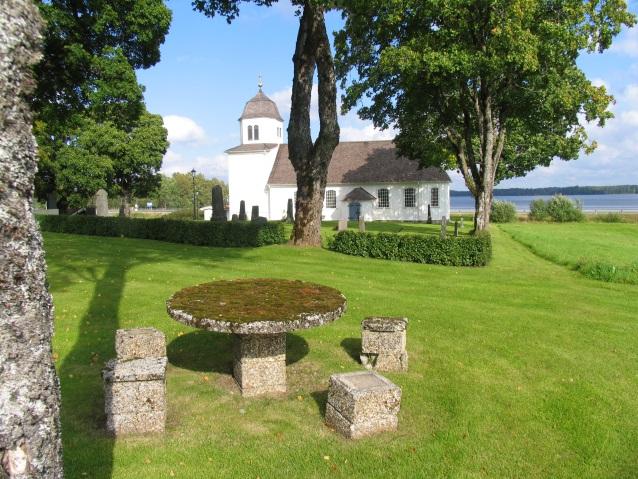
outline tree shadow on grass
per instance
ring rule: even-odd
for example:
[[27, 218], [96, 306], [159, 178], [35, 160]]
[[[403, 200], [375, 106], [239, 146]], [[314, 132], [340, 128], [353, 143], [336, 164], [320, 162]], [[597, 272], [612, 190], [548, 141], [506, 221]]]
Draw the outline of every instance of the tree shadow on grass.
[[[195, 249], [186, 249], [181, 245], [170, 245], [146, 241], [121, 243], [116, 239], [74, 237], [73, 247], [69, 248], [63, 242], [59, 242], [59, 258], [48, 257], [47, 261], [53, 264], [51, 270], [55, 280], [51, 288], [54, 296], [70, 287], [82, 288], [75, 283], [84, 283], [94, 286], [86, 311], [80, 320], [75, 342], [58, 368], [61, 384], [62, 399], [61, 410], [62, 432], [65, 469], [65, 478], [111, 479], [113, 470], [113, 452], [116, 440], [105, 432], [104, 396], [101, 371], [106, 361], [115, 356], [114, 347], [115, 332], [120, 325], [120, 306], [126, 284], [126, 275], [132, 268], [146, 264], [176, 261], [191, 262], [199, 264], [207, 259], [205, 249], [200, 253]], [[221, 266], [224, 261], [242, 256], [244, 250], [230, 249], [224, 251], [210, 264], [211, 268]], [[67, 327], [65, 334], [73, 338]]]
[[345, 338], [340, 343], [342, 347], [346, 352], [355, 362], [360, 363], [360, 356], [362, 347], [362, 343], [361, 338]]

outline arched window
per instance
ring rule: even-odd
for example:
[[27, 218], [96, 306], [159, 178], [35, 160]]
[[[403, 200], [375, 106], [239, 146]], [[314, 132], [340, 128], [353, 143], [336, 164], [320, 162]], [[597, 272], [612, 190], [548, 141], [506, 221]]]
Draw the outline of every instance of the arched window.
[[255, 125], [254, 128], [254, 140], [259, 140], [259, 129], [258, 125]]
[[433, 187], [431, 190], [431, 202], [430, 202], [432, 207], [439, 207], [439, 188]]
[[325, 193], [325, 207], [328, 208], [332, 208], [332, 209], [336, 208], [336, 191], [334, 190], [327, 190]]
[[378, 198], [377, 207], [380, 208], [389, 208], [390, 204], [389, 203], [389, 190], [386, 188], [382, 188], [377, 190], [377, 200]]
[[249, 141], [253, 139], [253, 130], [252, 126], [249, 125], [248, 128], [248, 139]]
[[416, 198], [415, 189], [410, 187], [411, 188], [405, 188], [404, 191], [404, 207], [415, 207], [416, 205]]

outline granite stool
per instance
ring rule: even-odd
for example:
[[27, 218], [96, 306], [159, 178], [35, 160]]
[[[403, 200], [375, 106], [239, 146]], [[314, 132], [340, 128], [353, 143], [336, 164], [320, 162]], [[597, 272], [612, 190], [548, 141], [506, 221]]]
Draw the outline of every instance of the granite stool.
[[406, 349], [406, 336], [407, 318], [397, 317], [368, 317], [362, 321], [362, 351], [360, 357], [362, 364], [368, 369], [373, 369], [381, 371], [408, 371], [408, 355]]
[[330, 380], [325, 419], [328, 425], [347, 438], [356, 439], [384, 431], [396, 430], [398, 423], [398, 414], [400, 407], [401, 389], [384, 377], [372, 371], [360, 371], [349, 373], [331, 375]]
[[109, 361], [102, 372], [105, 394], [106, 430], [115, 436], [127, 434], [155, 433], [164, 431], [166, 416], [166, 343], [164, 334], [152, 327], [126, 330], [122, 329], [116, 331], [116, 348], [117, 358]]

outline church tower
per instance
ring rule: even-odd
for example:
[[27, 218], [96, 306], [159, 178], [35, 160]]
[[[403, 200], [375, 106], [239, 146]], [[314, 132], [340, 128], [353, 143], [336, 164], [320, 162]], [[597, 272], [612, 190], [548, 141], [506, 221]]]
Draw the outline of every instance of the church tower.
[[279, 144], [283, 143], [283, 120], [280, 115], [276, 104], [262, 92], [263, 85], [260, 77], [258, 85], [259, 90], [257, 94], [247, 102], [239, 119], [240, 125], [240, 136], [241, 144], [271, 143], [275, 144]]
[[262, 92], [263, 85], [260, 77], [257, 94], [246, 103], [239, 119], [240, 129], [240, 144], [227, 150], [228, 160], [229, 206], [229, 215], [238, 214], [241, 200], [245, 202], [247, 216], [250, 215], [252, 206], [259, 206], [259, 215], [271, 219], [279, 214], [270, 211], [268, 180], [273, 167], [279, 146], [283, 143], [283, 120], [275, 103]]

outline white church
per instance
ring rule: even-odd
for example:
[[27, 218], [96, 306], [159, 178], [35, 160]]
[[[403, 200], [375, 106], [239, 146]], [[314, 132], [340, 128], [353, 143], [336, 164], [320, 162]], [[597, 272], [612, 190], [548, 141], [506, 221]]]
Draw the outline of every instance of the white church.
[[[450, 216], [450, 179], [445, 171], [434, 167], [419, 169], [417, 162], [398, 156], [393, 141], [357, 141], [339, 143], [334, 152], [329, 168], [322, 215], [325, 220], [356, 219], [363, 217], [366, 221], [377, 220], [396, 220], [427, 221], [429, 205], [433, 221]], [[228, 157], [229, 215], [239, 214], [241, 200], [245, 201], [246, 211], [249, 216], [253, 205], [259, 206], [259, 214], [271, 220], [285, 219], [288, 199], [294, 199], [296, 192], [296, 176], [288, 155], [288, 145], [283, 143], [283, 120], [275, 103], [263, 93], [260, 84], [258, 93], [246, 103], [240, 118], [240, 144], [225, 151]]]

